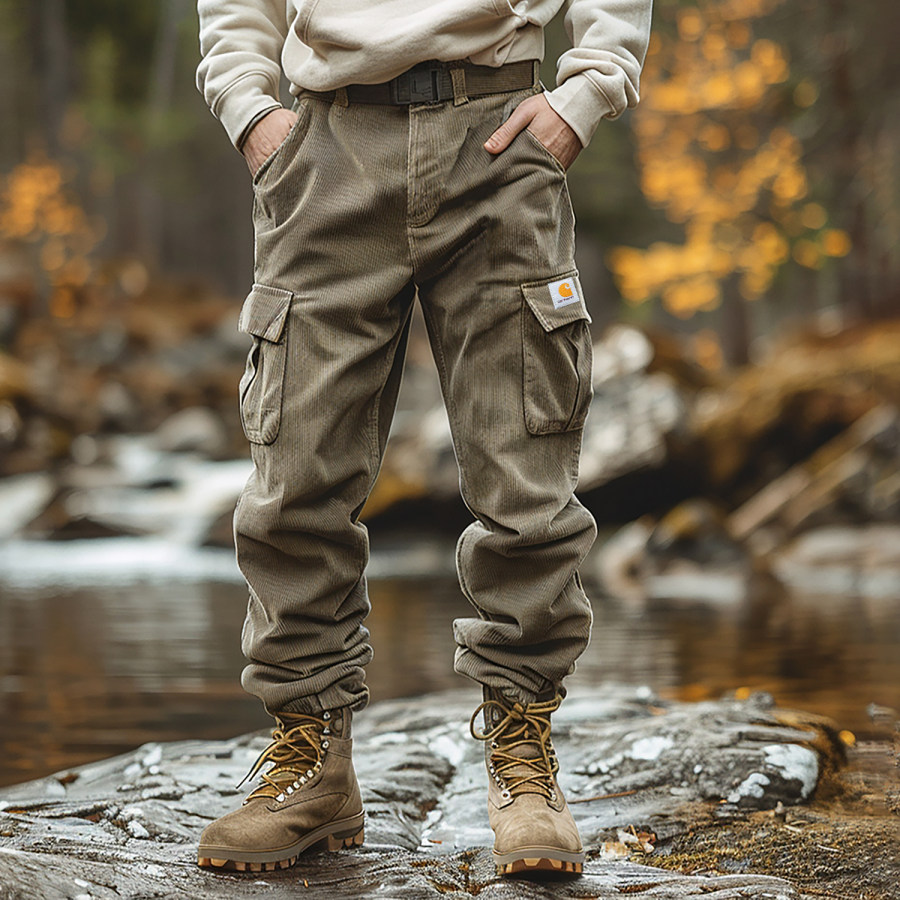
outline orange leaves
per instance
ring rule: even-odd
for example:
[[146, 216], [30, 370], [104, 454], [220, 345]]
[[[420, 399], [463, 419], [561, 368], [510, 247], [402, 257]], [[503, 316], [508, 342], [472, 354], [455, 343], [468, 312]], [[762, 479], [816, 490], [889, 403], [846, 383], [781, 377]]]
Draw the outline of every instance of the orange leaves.
[[[617, 247], [608, 258], [623, 297], [633, 304], [659, 297], [671, 313], [687, 318], [696, 311], [714, 309], [721, 301], [721, 283], [733, 279], [744, 299], [755, 300], [769, 289], [780, 267], [790, 260], [814, 268], [851, 250], [847, 233], [828, 228], [828, 211], [807, 199], [810, 191], [801, 142], [776, 119], [785, 93], [776, 89], [791, 75], [787, 55], [780, 43], [754, 34], [754, 21], [771, 12], [785, 0], [696, 0], [695, 5], [664, 5], [659, 13], [673, 17], [677, 37], [661, 28], [653, 37], [644, 80], [644, 99], [633, 120], [641, 187], [650, 205], [662, 210], [671, 222], [684, 226], [684, 243], [656, 243], [645, 249]], [[800, 82], [793, 92], [801, 108], [816, 101], [817, 89], [810, 82]]]
[[58, 167], [50, 163], [25, 163], [15, 168], [7, 178], [2, 195], [0, 211], [0, 233], [10, 238], [28, 238], [41, 231], [51, 234], [64, 234], [75, 229], [76, 221], [76, 210], [61, 197], [62, 173]]
[[708, 176], [704, 160], [686, 155], [672, 159], [656, 158], [645, 162], [641, 176], [642, 190], [651, 203], [666, 208], [671, 221], [682, 222], [689, 217], [705, 194]]
[[668, 309], [676, 315], [687, 317], [699, 308], [714, 309], [720, 301], [719, 281], [731, 270], [732, 260], [728, 250], [718, 245], [696, 226], [688, 226], [688, 241], [683, 245], [660, 242], [653, 244], [646, 250], [621, 247], [611, 251], [609, 260], [618, 280], [622, 296], [631, 303], [640, 303], [657, 294], [661, 295]]
[[86, 284], [91, 274], [91, 266], [88, 255], [100, 239], [98, 232], [81, 207], [73, 199], [67, 187], [65, 174], [60, 164], [47, 160], [34, 160], [17, 165], [0, 184], [0, 237], [35, 244], [38, 264], [52, 286], [51, 311], [59, 317], [69, 318], [75, 310], [75, 290]]
[[800, 240], [794, 245], [792, 253], [794, 260], [804, 267], [812, 269], [819, 269], [824, 265], [828, 257], [842, 257], [847, 255], [852, 248], [850, 237], [845, 231], [838, 229], [828, 229], [821, 232], [813, 238], [805, 238]]
[[705, 30], [706, 23], [699, 10], [695, 8], [687, 7], [679, 10], [676, 17], [678, 33], [681, 40], [686, 41], [693, 41], [698, 40]]
[[800, 221], [803, 226], [808, 229], [821, 229], [827, 223], [827, 212], [824, 207], [816, 203], [809, 203], [804, 206], [800, 212]]
[[839, 229], [830, 229], [823, 232], [821, 239], [821, 244], [823, 251], [827, 256], [834, 257], [843, 257], [847, 255], [852, 248], [852, 243], [848, 233]]
[[767, 84], [772, 85], [780, 83], [786, 80], [789, 74], [789, 69], [785, 52], [781, 46], [770, 40], [756, 40], [752, 46], [751, 51], [751, 64], [758, 68]]
[[819, 94], [819, 87], [810, 79], [803, 79], [796, 86], [793, 93], [793, 100], [796, 106], [800, 108], [807, 108], [813, 105], [817, 101]]

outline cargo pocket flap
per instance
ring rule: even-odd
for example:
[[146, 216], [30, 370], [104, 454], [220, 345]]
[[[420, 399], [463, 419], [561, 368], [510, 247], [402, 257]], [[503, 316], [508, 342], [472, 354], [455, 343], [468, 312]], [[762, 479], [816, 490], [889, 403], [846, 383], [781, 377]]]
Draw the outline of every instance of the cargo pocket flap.
[[562, 326], [578, 320], [592, 322], [585, 305], [583, 292], [576, 272], [570, 272], [549, 280], [528, 283], [521, 285], [522, 294], [545, 331], [550, 332]]
[[254, 284], [243, 305], [238, 324], [238, 330], [274, 343], [279, 342], [283, 335], [293, 293], [282, 289]]

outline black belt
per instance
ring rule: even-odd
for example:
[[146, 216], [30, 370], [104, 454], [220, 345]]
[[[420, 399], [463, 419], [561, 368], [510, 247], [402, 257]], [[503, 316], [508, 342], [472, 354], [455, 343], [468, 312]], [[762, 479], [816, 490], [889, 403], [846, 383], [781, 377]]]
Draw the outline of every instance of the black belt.
[[525, 60], [497, 67], [476, 65], [463, 61], [450, 62], [430, 61], [418, 64], [389, 81], [376, 84], [351, 84], [337, 91], [321, 91], [303, 90], [304, 94], [332, 101], [344, 90], [347, 103], [405, 105], [449, 100], [454, 99], [453, 70], [462, 71], [464, 80], [464, 95], [470, 98], [525, 89], [538, 84], [538, 60]]

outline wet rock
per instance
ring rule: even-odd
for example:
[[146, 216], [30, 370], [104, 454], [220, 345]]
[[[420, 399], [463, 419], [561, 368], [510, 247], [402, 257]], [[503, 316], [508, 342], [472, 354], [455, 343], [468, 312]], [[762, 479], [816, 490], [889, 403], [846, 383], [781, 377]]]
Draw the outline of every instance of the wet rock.
[[604, 589], [613, 596], [633, 602], [661, 599], [680, 599], [730, 605], [742, 602], [750, 596], [757, 580], [751, 552], [729, 534], [725, 517], [719, 507], [699, 498], [679, 504], [656, 522], [646, 517], [622, 527], [600, 546], [595, 555], [595, 571]]
[[196, 452], [211, 458], [221, 458], [228, 442], [225, 426], [220, 417], [210, 409], [203, 407], [192, 407], [175, 413], [159, 426], [153, 436], [154, 445], [162, 452]]
[[0, 352], [0, 400], [8, 400], [23, 397], [28, 394], [28, 369], [23, 363], [6, 353]]
[[53, 496], [55, 490], [54, 479], [47, 473], [33, 473], [0, 480], [0, 509], [4, 510], [0, 522], [0, 541], [13, 536], [43, 511]]
[[595, 387], [595, 395], [585, 429], [579, 479], [579, 491], [592, 490], [626, 474], [663, 465], [668, 460], [667, 437], [682, 425], [686, 416], [686, 406], [675, 384], [666, 373], [631, 375], [610, 379]]
[[686, 404], [674, 380], [668, 373], [646, 371], [654, 358], [654, 346], [642, 332], [630, 326], [616, 325], [608, 329], [601, 340], [594, 344], [593, 384], [594, 397], [584, 433], [579, 485], [581, 491], [592, 490], [618, 477], [638, 470], [658, 467], [668, 459], [667, 438], [673, 432], [683, 427], [687, 416]]
[[202, 546], [234, 550], [234, 536], [233, 525], [234, 511], [232, 507], [224, 510], [212, 521], [207, 529], [202, 541]]
[[[662, 703], [649, 690], [609, 686], [592, 693], [573, 691], [553, 722], [564, 785], [590, 855], [583, 878], [550, 882], [499, 881], [488, 850], [491, 840], [484, 799], [483, 747], [468, 736], [468, 719], [479, 698], [470, 692], [376, 704], [355, 718], [355, 756], [367, 810], [366, 845], [339, 855], [310, 852], [291, 870], [247, 876], [197, 869], [194, 847], [204, 824], [240, 803], [235, 786], [266, 743], [266, 735], [248, 735], [228, 741], [144, 745], [133, 753], [0, 791], [0, 886], [23, 898], [154, 896], [208, 898], [219, 897], [294, 896], [301, 885], [304, 896], [417, 898], [477, 894], [490, 898], [596, 897], [608, 900], [632, 893], [671, 900], [707, 897], [800, 900], [800, 893], [785, 880], [752, 874], [687, 875], [654, 867], [655, 846], [687, 831], [694, 807], [717, 812], [802, 803], [814, 791], [819, 770], [817, 753], [809, 744], [816, 730], [780, 725], [769, 698], [689, 704]], [[648, 835], [643, 843], [622, 844], [633, 858], [610, 860], [602, 848], [631, 833]]]
[[[202, 458], [197, 452], [168, 452], [159, 449], [156, 436], [134, 436], [94, 441], [92, 463], [87, 466], [69, 465], [54, 476], [30, 476], [26, 479], [0, 479], [0, 496], [19, 497], [15, 504], [10, 498], [10, 507], [21, 511], [10, 516], [0, 538], [18, 535], [66, 540], [94, 537], [117, 537], [136, 535], [173, 540], [183, 546], [202, 546], [216, 523], [231, 515], [238, 495], [252, 468], [248, 459], [215, 461]], [[52, 502], [45, 498], [52, 493]]]
[[805, 533], [774, 554], [771, 564], [773, 571], [780, 581], [793, 589], [812, 594], [818, 593], [836, 596], [851, 596], [894, 601], [900, 596], [900, 526], [888, 524], [851, 528], [838, 526], [818, 528]]

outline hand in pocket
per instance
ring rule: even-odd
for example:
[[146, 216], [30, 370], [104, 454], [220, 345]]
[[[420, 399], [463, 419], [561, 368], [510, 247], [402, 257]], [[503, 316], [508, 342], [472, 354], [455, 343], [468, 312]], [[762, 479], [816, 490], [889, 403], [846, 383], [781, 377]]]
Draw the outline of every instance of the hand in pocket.
[[241, 151], [253, 176], [255, 176], [263, 164], [283, 143], [297, 119], [297, 113], [282, 108], [274, 110], [262, 118], [252, 129], [245, 140]]

